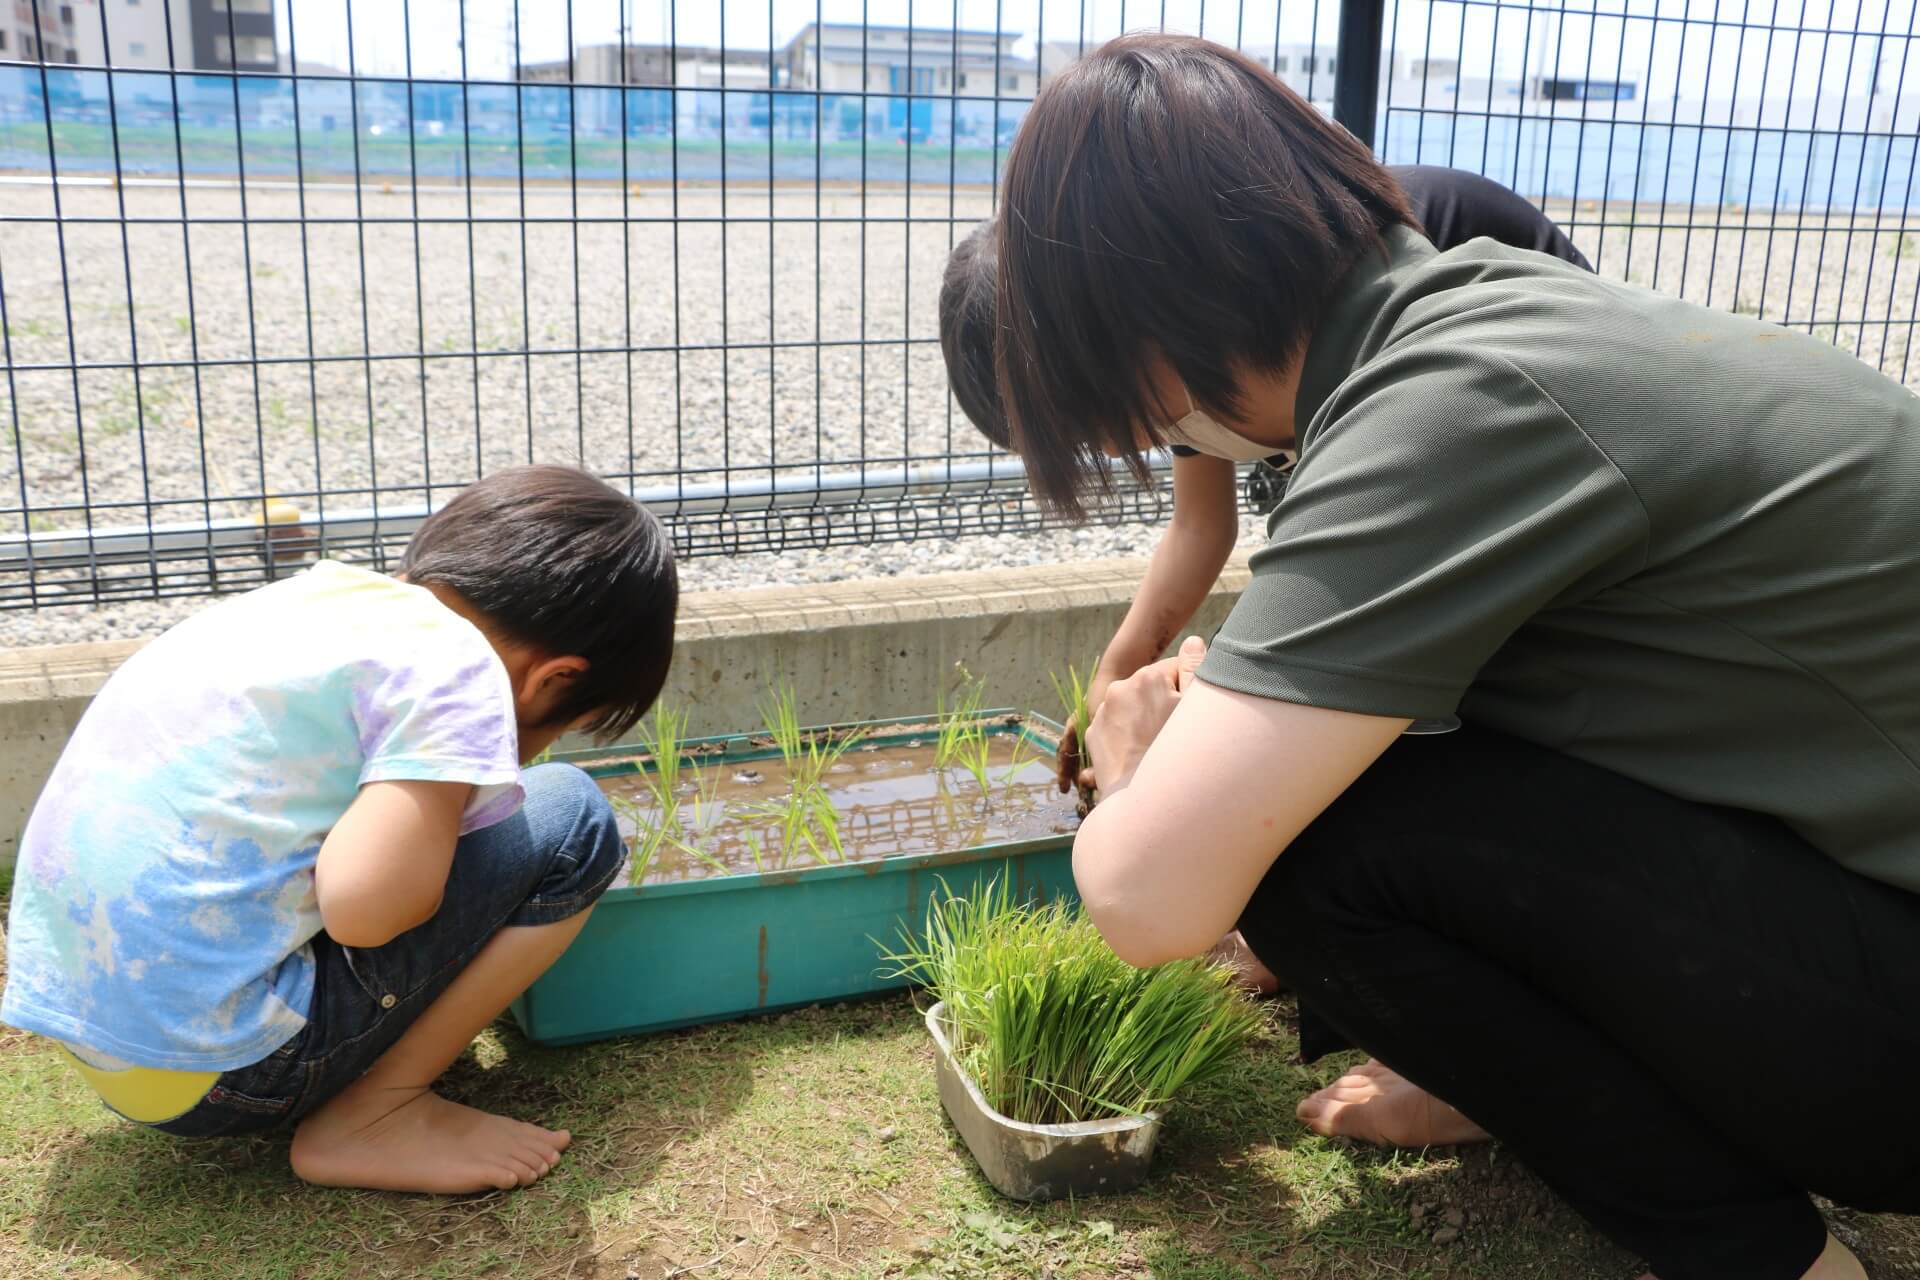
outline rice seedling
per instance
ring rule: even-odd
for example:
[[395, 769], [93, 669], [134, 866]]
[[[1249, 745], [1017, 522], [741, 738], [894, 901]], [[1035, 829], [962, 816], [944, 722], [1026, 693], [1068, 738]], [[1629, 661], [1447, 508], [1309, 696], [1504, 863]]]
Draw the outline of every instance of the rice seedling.
[[651, 777], [658, 791], [677, 796], [683, 761], [688, 715], [664, 703], [656, 706], [652, 715], [653, 728], [651, 735], [643, 735], [641, 741], [652, 762]]
[[672, 841], [673, 828], [656, 820], [653, 814], [643, 809], [627, 796], [616, 794], [609, 797], [610, 803], [617, 815], [631, 825], [635, 833], [630, 845], [630, 883], [641, 884], [650, 873], [662, 847]]
[[[825, 788], [817, 786], [804, 790], [793, 790], [780, 800], [766, 802], [750, 811], [752, 817], [770, 824], [775, 837], [773, 866], [784, 870], [802, 853], [821, 863], [839, 861], [845, 854], [838, 811]], [[756, 866], [761, 868], [765, 850], [754, 849]]]
[[1027, 765], [1039, 757], [1039, 752], [1023, 731], [1007, 735], [1011, 743], [1007, 768], [1002, 775], [1002, 780], [1008, 782], [1013, 781]]
[[948, 708], [944, 689], [938, 693], [936, 701], [936, 735], [934, 763], [936, 769], [944, 769], [957, 761], [968, 748], [979, 727], [979, 713], [984, 697], [984, 682], [969, 681], [961, 686], [955, 706]]
[[697, 765], [693, 765], [692, 800], [677, 810], [679, 835], [674, 843], [684, 851], [699, 857], [703, 851], [702, 841], [718, 826], [725, 807], [717, 797], [722, 774], [721, 768], [703, 770]]
[[1098, 669], [1097, 659], [1089, 668], [1088, 676], [1084, 680], [1077, 669], [1069, 663], [1064, 678], [1057, 672], [1049, 676], [1062, 707], [1066, 728], [1075, 734], [1082, 761], [1086, 767], [1092, 768], [1092, 760], [1087, 743], [1087, 733], [1092, 717], [1089, 698], [1093, 672]]
[[[934, 767], [939, 771], [957, 765], [973, 777], [983, 793], [991, 789], [992, 736], [980, 713], [985, 694], [984, 681], [965, 680], [954, 706], [948, 708], [944, 691], [937, 697]], [[962, 678], [966, 677], [965, 669], [961, 667]]]
[[957, 1057], [995, 1110], [1017, 1121], [1059, 1123], [1136, 1114], [1168, 1106], [1184, 1088], [1222, 1073], [1263, 1025], [1264, 1016], [1225, 967], [1195, 958], [1139, 971], [1115, 956], [1077, 906], [1016, 902], [1008, 882], [998, 878], [972, 898], [955, 896], [943, 884], [929, 902], [923, 941], [907, 933], [899, 952], [889, 957], [898, 967], [894, 974], [922, 982], [945, 1006], [946, 1031]]
[[791, 772], [802, 756], [806, 736], [798, 721], [795, 693], [791, 686], [784, 682], [769, 691], [768, 696], [759, 702], [763, 725]]
[[768, 735], [780, 752], [795, 792], [805, 792], [824, 785], [824, 778], [849, 750], [866, 737], [865, 729], [837, 734], [807, 731], [800, 726], [792, 686], [782, 683], [760, 705], [762, 719]]

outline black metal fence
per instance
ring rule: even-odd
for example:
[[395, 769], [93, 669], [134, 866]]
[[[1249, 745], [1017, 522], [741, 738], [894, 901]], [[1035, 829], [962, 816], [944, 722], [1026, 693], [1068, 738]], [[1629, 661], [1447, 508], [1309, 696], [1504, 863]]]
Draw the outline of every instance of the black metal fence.
[[[1017, 461], [989, 450], [950, 402], [939, 353], [934, 302], [949, 248], [994, 209], [1005, 150], [1038, 87], [1090, 47], [1121, 31], [1163, 25], [1240, 46], [1397, 162], [1481, 170], [1544, 204], [1605, 273], [1820, 332], [1905, 379], [1916, 315], [1914, 0], [1598, 0], [1554, 6], [1479, 0], [1228, 0], [1192, 4], [982, 0], [678, 4], [673, 0], [21, 0], [0, 10], [0, 420], [0, 609], [246, 588], [320, 554], [381, 563], [432, 507], [484, 471], [524, 460], [576, 460], [628, 487], [667, 517], [683, 554], [719, 554], [1040, 528]], [[1103, 519], [1155, 518], [1165, 491], [1125, 489]]]

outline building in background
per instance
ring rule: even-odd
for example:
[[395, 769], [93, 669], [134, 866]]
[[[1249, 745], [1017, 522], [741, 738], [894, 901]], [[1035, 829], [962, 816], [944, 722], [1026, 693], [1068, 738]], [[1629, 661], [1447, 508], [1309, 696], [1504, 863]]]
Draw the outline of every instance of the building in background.
[[892, 93], [918, 97], [948, 96], [1030, 98], [1037, 89], [1036, 63], [1012, 53], [1023, 33], [932, 27], [917, 28], [809, 23], [782, 51], [781, 58], [791, 87], [834, 93]]
[[274, 72], [280, 69], [274, 0], [174, 0], [169, 4], [156, 0], [74, 0], [54, 7], [72, 15], [73, 43], [79, 64], [162, 70], [169, 66], [169, 49], [176, 68], [206, 71]]
[[998, 109], [999, 100], [1030, 100], [1038, 88], [1037, 63], [1012, 52], [1023, 32], [924, 27], [899, 27], [809, 23], [787, 44], [779, 57], [787, 86], [821, 94], [820, 111], [824, 136], [834, 140], [892, 138], [917, 144], [952, 140], [958, 146], [1008, 142], [1020, 113]]
[[[528, 84], [577, 86], [570, 105], [564, 98], [536, 98], [534, 111], [541, 116], [570, 113], [584, 134], [617, 134], [624, 97], [617, 87], [729, 90], [728, 94], [690, 95], [680, 104], [686, 128], [717, 130], [723, 109], [743, 118], [757, 115], [763, 128], [769, 108], [766, 95], [780, 73], [776, 58], [766, 49], [607, 43], [580, 46], [572, 63], [562, 60], [518, 65], [515, 80]], [[652, 123], [666, 124], [669, 94], [634, 93], [631, 88], [624, 95], [629, 124], [648, 132]], [[732, 101], [722, 107], [721, 97], [733, 98], [733, 90], [746, 90], [736, 112]]]
[[72, 63], [83, 61], [77, 42], [76, 30], [79, 5], [44, 2], [38, 5], [37, 15], [33, 4], [19, 0], [0, 0], [0, 60]]

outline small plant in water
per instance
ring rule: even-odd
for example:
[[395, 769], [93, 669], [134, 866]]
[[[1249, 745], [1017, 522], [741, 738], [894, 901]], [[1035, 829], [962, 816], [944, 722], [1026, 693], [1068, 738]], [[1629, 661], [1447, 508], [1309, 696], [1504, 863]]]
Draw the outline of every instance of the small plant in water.
[[1007, 881], [997, 878], [972, 899], [955, 896], [942, 885], [929, 902], [923, 942], [907, 936], [893, 960], [896, 973], [922, 983], [945, 1005], [946, 1032], [958, 1060], [996, 1111], [1017, 1121], [1046, 1124], [1137, 1114], [1165, 1107], [1186, 1087], [1222, 1073], [1264, 1024], [1264, 1016], [1225, 966], [1194, 958], [1141, 971], [1116, 957], [1077, 906], [1016, 902]]
[[849, 750], [866, 737], [866, 730], [856, 730], [836, 735], [823, 732], [809, 732], [800, 726], [792, 686], [783, 683], [775, 688], [768, 699], [761, 701], [760, 708], [766, 732], [780, 751], [795, 791], [807, 791], [822, 785], [825, 777]]
[[[968, 678], [965, 668], [961, 666], [960, 673], [964, 681], [953, 707], [947, 707], [944, 691], [937, 699], [934, 767], [942, 771], [956, 765], [972, 776], [983, 793], [990, 792], [994, 735], [980, 713], [985, 696], [985, 682]], [[1014, 735], [1009, 765], [1002, 775], [1002, 781], [1010, 780], [1030, 761], [1032, 752], [1023, 735]]]
[[[680, 785], [683, 772], [689, 766], [683, 757], [688, 715], [663, 704], [654, 709], [651, 734], [643, 734], [641, 742], [653, 766], [641, 775], [650, 794], [651, 813], [624, 797], [615, 797], [614, 806], [634, 826], [630, 873], [631, 883], [642, 883], [653, 868], [661, 850], [669, 845], [700, 857], [685, 828]], [[699, 795], [694, 813], [696, 832], [710, 824], [718, 778], [716, 773], [707, 781], [697, 765], [692, 765], [693, 779]]]
[[[978, 729], [979, 712], [984, 696], [984, 682], [967, 680], [958, 691], [956, 703], [949, 709], [945, 691], [941, 689], [936, 699], [936, 737], [934, 763], [936, 769], [944, 769], [958, 761]], [[961, 673], [964, 679], [966, 673], [963, 667]]]
[[629, 870], [631, 884], [641, 884], [651, 871], [662, 847], [671, 842], [672, 828], [653, 819], [652, 815], [637, 805], [627, 796], [615, 794], [609, 797], [611, 807], [634, 829]]

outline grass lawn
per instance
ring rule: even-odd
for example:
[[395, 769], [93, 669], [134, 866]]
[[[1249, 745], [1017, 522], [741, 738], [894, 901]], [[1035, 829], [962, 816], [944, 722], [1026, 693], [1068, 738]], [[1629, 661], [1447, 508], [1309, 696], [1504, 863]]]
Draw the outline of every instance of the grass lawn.
[[[1308, 1136], [1291, 1115], [1297, 1097], [1349, 1060], [1302, 1069], [1279, 1025], [1237, 1071], [1176, 1111], [1151, 1183], [1136, 1195], [1033, 1208], [1000, 1200], [980, 1178], [939, 1111], [926, 1037], [906, 996], [622, 1042], [547, 1050], [501, 1023], [450, 1072], [446, 1090], [465, 1101], [573, 1130], [575, 1144], [556, 1173], [529, 1191], [445, 1200], [305, 1188], [287, 1171], [286, 1138], [183, 1143], [116, 1121], [34, 1037], [0, 1029], [0, 1274], [15, 1280], [55, 1276], [246, 1277], [522, 1277], [702, 1277], [1156, 1277], [1162, 1280], [1298, 1277], [1618, 1279], [1636, 1274], [1633, 1261], [1605, 1244], [1495, 1148], [1389, 1155]], [[1884, 1276], [1920, 1275], [1920, 1222], [1850, 1216], [1839, 1224]], [[1457, 1241], [1435, 1244], [1451, 1212], [1461, 1221]]]

